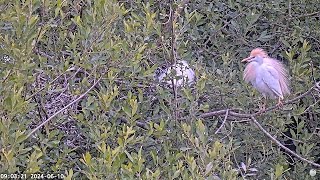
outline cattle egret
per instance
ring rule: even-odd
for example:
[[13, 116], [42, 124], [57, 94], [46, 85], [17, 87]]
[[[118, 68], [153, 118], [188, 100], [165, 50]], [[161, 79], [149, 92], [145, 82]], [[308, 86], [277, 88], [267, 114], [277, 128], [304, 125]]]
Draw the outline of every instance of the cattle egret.
[[189, 86], [194, 83], [195, 79], [195, 74], [193, 70], [191, 69], [186, 61], [177, 61], [177, 63], [176, 63], [168, 68], [167, 68], [164, 66], [160, 68], [159, 67], [155, 73], [154, 78], [160, 82], [163, 82], [171, 87], [172, 86], [172, 82], [170, 77], [174, 77], [173, 80], [173, 84], [177, 86], [175, 87], [180, 87], [185, 85], [189, 85]]
[[265, 110], [266, 100], [267, 97], [274, 99], [278, 98], [277, 106], [282, 106], [282, 100], [284, 99], [284, 95], [290, 94], [288, 77], [287, 72], [282, 63], [277, 60], [270, 57], [267, 54], [262, 48], [257, 48], [252, 50], [249, 57], [242, 60], [241, 62], [248, 62], [248, 63], [244, 71], [243, 78], [246, 82], [250, 82], [253, 86], [255, 88], [263, 95], [264, 99], [264, 103], [261, 110], [263, 111]]

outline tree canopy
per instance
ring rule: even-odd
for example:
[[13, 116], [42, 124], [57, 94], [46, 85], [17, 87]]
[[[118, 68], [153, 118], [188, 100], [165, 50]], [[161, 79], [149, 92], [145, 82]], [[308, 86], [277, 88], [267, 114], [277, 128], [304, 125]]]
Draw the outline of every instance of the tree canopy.
[[[320, 174], [320, 10], [320, 0], [307, 1], [227, 0], [193, 0], [136, 1], [128, 0], [59, 0], [55, 1], [37, 0], [0, 0], [0, 173], [9, 176], [26, 173], [36, 173], [48, 178], [48, 174], [67, 179], [278, 179], [320, 179]], [[243, 72], [245, 65], [240, 61], [249, 55], [250, 51], [258, 47], [263, 48], [270, 56], [282, 62], [288, 68], [291, 94], [285, 97], [284, 106], [278, 109], [274, 100], [268, 100], [266, 112], [257, 113], [262, 97], [251, 85], [243, 81]], [[166, 86], [154, 80], [154, 73], [164, 65], [168, 67], [180, 60], [186, 61], [195, 72], [196, 80], [193, 85], [180, 87]], [[172, 72], [169, 81], [177, 77]]]

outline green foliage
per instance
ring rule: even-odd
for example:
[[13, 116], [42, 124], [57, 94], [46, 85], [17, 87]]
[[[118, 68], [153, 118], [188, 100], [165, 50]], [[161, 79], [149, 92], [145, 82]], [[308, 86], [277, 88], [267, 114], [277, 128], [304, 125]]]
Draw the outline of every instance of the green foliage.
[[[262, 47], [273, 57], [281, 60], [289, 70], [292, 94], [288, 98], [296, 97], [306, 91], [320, 80], [319, 46], [320, 32], [319, 13], [314, 13], [320, 9], [320, 1], [248, 1], [244, 0], [214, 1], [205, 0], [185, 1], [148, 1], [84, 0], [46, 1], [34, 0], [8, 1], [0, 0], [0, 157], [0, 173], [64, 173], [66, 179], [270, 179], [319, 179], [320, 171], [301, 161], [289, 162], [290, 158], [276, 145], [246, 119], [237, 118], [224, 122], [224, 117], [216, 116], [204, 119], [198, 116], [205, 112], [223, 109], [233, 109], [249, 113], [255, 112], [261, 99], [259, 93], [241, 80], [244, 67], [240, 62], [255, 47]], [[258, 117], [262, 126], [282, 143], [290, 141], [298, 154], [313, 161], [320, 161], [319, 129], [320, 123], [319, 92], [314, 92], [294, 103], [286, 105], [282, 109], [268, 112]], [[179, 88], [175, 97], [172, 89], [160, 86], [153, 80], [153, 74], [158, 66], [173, 63], [173, 49], [177, 58], [186, 60], [196, 72], [197, 82], [193, 87]], [[101, 76], [99, 84], [82, 99], [58, 115], [29, 137], [26, 136], [42, 122], [85, 92]], [[170, 15], [174, 16], [174, 38], [172, 43]], [[268, 101], [269, 106], [275, 103]]]

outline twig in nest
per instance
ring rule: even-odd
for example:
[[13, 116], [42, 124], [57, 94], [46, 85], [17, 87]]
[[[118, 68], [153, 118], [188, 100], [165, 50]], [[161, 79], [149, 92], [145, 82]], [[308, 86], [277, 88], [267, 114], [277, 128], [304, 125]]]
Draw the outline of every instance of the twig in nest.
[[101, 76], [86, 92], [81, 95], [76, 99], [58, 111], [51, 116], [47, 119], [44, 121], [30, 132], [27, 136], [26, 139], [28, 138], [34, 133], [48, 122], [54, 118], [56, 116], [65, 110], [69, 107], [77, 102], [85, 96], [100, 82], [101, 78]]
[[[75, 69], [73, 68], [75, 67], [72, 67], [66, 70], [66, 71], [62, 73], [53, 80], [47, 84], [49, 85], [53, 83], [57, 80], [63, 75], [67, 72]], [[44, 86], [37, 91], [28, 97], [27, 97], [25, 101], [27, 101], [34, 97], [35, 96], [47, 87], [45, 86]]]

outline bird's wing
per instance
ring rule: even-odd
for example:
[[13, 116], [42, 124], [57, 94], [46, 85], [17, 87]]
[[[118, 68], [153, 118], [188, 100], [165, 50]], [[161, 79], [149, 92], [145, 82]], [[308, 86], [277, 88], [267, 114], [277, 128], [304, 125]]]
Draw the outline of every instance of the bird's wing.
[[283, 94], [281, 89], [279, 77], [279, 74], [273, 67], [269, 66], [263, 66], [265, 75], [262, 79], [265, 84], [278, 96], [282, 98], [283, 98]]
[[277, 60], [272, 58], [265, 58], [264, 61], [264, 63], [268, 64], [274, 68], [279, 74], [279, 80], [281, 88], [283, 95], [288, 94], [290, 94], [290, 90], [289, 85], [290, 84], [288, 78], [288, 73], [283, 64]]

